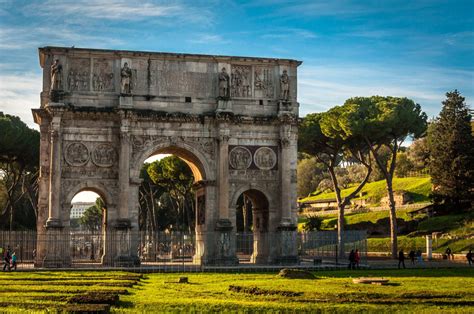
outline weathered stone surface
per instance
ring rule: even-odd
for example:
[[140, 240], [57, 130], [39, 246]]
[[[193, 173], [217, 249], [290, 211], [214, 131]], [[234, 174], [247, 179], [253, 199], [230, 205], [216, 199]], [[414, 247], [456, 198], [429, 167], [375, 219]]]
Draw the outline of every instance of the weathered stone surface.
[[[298, 104], [296, 98], [297, 66], [301, 63], [295, 60], [121, 51], [46, 47], [40, 49], [40, 63], [43, 68], [43, 89], [40, 108], [32, 111], [41, 131], [41, 147], [38, 230], [44, 232], [46, 222], [67, 231], [69, 226], [69, 210], [71, 199], [82, 190], [95, 190], [107, 203], [107, 228], [124, 238], [120, 246], [109, 245], [103, 259], [105, 263], [135, 264], [137, 260], [136, 253], [139, 239], [133, 231], [138, 229], [138, 190], [140, 182], [139, 173], [145, 159], [156, 153], [175, 154], [189, 164], [196, 180], [196, 263], [235, 263], [235, 210], [239, 196], [250, 192], [259, 208], [255, 216], [260, 227], [256, 228], [253, 261], [265, 263], [292, 259], [296, 254], [295, 230], [296, 218], [296, 186], [295, 181]], [[41, 264], [48, 252], [43, 242], [39, 241], [37, 264]]]

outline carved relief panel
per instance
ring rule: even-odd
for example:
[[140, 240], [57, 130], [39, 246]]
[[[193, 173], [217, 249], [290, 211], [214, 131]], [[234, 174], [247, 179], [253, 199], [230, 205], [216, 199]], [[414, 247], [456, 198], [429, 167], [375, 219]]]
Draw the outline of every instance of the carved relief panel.
[[273, 68], [257, 66], [254, 72], [254, 83], [255, 97], [262, 98], [274, 98], [274, 83]]
[[252, 75], [251, 66], [237, 65], [232, 65], [231, 80], [231, 97], [243, 97], [245, 98], [252, 97]]
[[114, 77], [113, 64], [113, 60], [103, 59], [94, 59], [93, 62], [92, 88], [95, 91], [99, 91], [110, 92], [114, 91]]
[[87, 177], [92, 178], [112, 179], [118, 177], [117, 167], [112, 167], [118, 162], [118, 155], [116, 150], [110, 143], [78, 142], [79, 141], [71, 142], [66, 141], [64, 144], [65, 149], [64, 154], [65, 163], [62, 169], [62, 177], [67, 178]]
[[271, 146], [235, 146], [229, 145], [229, 165], [230, 169], [239, 170], [253, 169], [264, 170], [276, 170], [278, 161], [276, 152], [278, 148]]
[[97, 145], [92, 153], [92, 160], [94, 164], [100, 167], [110, 167], [114, 165], [117, 161], [117, 153], [114, 147], [107, 143], [103, 143], [105, 144], [101, 144]]
[[78, 142], [74, 142], [67, 145], [66, 147], [64, 156], [67, 163], [72, 166], [82, 166], [86, 164], [89, 160], [90, 157], [88, 148], [82, 143]]
[[86, 91], [90, 90], [90, 59], [86, 58], [70, 58], [69, 61], [68, 71], [67, 78], [67, 86], [69, 91]]
[[237, 146], [232, 149], [229, 154], [229, 163], [230, 165], [233, 169], [242, 170], [248, 169], [252, 162], [252, 156], [250, 151], [246, 148], [242, 146]]
[[257, 167], [258, 168], [262, 170], [268, 170], [273, 169], [276, 165], [277, 161], [277, 157], [276, 154], [273, 149], [272, 149], [268, 147], [260, 147], [255, 151], [254, 156], [254, 162]]

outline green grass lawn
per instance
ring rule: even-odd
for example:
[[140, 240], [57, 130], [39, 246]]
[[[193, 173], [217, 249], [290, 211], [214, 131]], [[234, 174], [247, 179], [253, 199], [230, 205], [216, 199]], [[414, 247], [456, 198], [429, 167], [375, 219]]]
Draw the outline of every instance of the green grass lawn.
[[[429, 195], [431, 191], [431, 177], [410, 177], [406, 178], [393, 178], [393, 187], [394, 191], [405, 191], [409, 193], [415, 203], [424, 202], [430, 202]], [[380, 203], [381, 199], [386, 196], [387, 192], [385, 179], [380, 181], [372, 182], [365, 185], [361, 191], [362, 196], [355, 199], [368, 199], [372, 204], [376, 204]], [[301, 202], [308, 201], [328, 199], [335, 199], [335, 194], [333, 191], [328, 193], [323, 193], [307, 197], [301, 200]], [[355, 190], [356, 186], [341, 190], [342, 196], [343, 197], [347, 196]]]
[[[444, 270], [364, 271], [350, 272], [344, 271], [316, 272], [317, 279], [312, 280], [279, 278], [274, 274], [187, 274], [190, 284], [179, 284], [175, 283], [180, 274], [150, 274], [137, 289], [132, 289], [130, 295], [125, 295], [120, 298], [129, 306], [119, 310], [131, 312], [153, 310], [180, 312], [200, 311], [267, 312], [293, 312], [297, 311], [314, 312], [320, 310], [338, 310], [348, 312], [387, 311], [403, 311], [408, 312], [419, 311], [468, 313], [474, 311], [474, 271], [469, 270]], [[390, 279], [391, 285], [380, 286], [353, 284], [351, 278], [361, 276], [382, 276]], [[229, 291], [230, 285], [252, 288], [258, 287], [269, 293], [261, 295], [256, 295], [249, 293], [240, 293]], [[290, 292], [301, 294], [289, 297], [281, 295]]]
[[[470, 313], [474, 312], [474, 269], [429, 269], [334, 271], [315, 272], [317, 279], [283, 279], [273, 273], [243, 274], [221, 274], [199, 273], [175, 274], [148, 274], [138, 280], [132, 274], [113, 272], [62, 272], [0, 273], [0, 281], [7, 283], [0, 286], [0, 299], [1, 311], [17, 312], [24, 311], [52, 312], [64, 310], [71, 306], [71, 297], [89, 292], [97, 294], [101, 291], [118, 291], [121, 299], [110, 308], [114, 312], [252, 312], [313, 312], [322, 311], [365, 312], [395, 312]], [[383, 286], [354, 284], [351, 278], [363, 276], [385, 277], [390, 280], [389, 285]], [[187, 276], [190, 284], [178, 284], [177, 279], [182, 276]], [[245, 288], [245, 292], [229, 291], [230, 285]], [[134, 286], [127, 285], [127, 281], [134, 281]], [[256, 287], [260, 293], [253, 293]]]
[[140, 280], [141, 275], [119, 272], [65, 272], [50, 271], [46, 272], [0, 272], [0, 312], [58, 312], [74, 310], [107, 310], [111, 305], [119, 303], [113, 300], [118, 300], [119, 295], [125, 293]]

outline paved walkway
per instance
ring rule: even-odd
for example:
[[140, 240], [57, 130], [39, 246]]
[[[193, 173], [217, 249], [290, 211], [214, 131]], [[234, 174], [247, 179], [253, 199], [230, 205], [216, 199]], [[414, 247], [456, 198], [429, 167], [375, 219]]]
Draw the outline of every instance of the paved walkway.
[[[79, 270], [95, 271], [116, 270], [144, 272], [276, 272], [285, 267], [304, 269], [311, 271], [330, 270], [347, 269], [347, 262], [334, 263], [334, 261], [324, 260], [320, 263], [315, 264], [312, 260], [307, 259], [302, 261], [299, 265], [256, 265], [248, 263], [244, 263], [234, 266], [230, 265], [226, 266], [206, 266], [196, 265], [189, 262], [155, 263], [143, 263], [138, 267], [125, 268], [119, 267], [104, 267], [99, 263], [83, 263], [75, 264], [73, 267], [57, 269], [51, 268], [46, 269], [34, 268], [33, 263], [19, 263], [17, 271], [35, 271], [48, 270], [52, 271]], [[454, 260], [432, 259], [431, 261], [425, 260], [421, 263], [416, 261], [413, 265], [410, 260], [406, 258], [405, 263], [406, 269], [415, 268], [470, 268], [474, 269], [474, 265], [470, 267], [465, 260], [459, 259]], [[364, 269], [394, 269], [398, 268], [398, 260], [385, 257], [370, 257], [366, 263], [360, 266]]]

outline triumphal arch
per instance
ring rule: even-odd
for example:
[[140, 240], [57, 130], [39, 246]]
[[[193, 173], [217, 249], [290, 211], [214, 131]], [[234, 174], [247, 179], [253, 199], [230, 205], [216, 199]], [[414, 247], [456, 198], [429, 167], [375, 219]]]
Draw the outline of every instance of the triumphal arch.
[[72, 254], [60, 244], [68, 241], [70, 203], [74, 195], [83, 190], [96, 191], [107, 204], [102, 262], [107, 265], [138, 265], [138, 191], [141, 181], [139, 174], [144, 161], [153, 154], [164, 153], [177, 155], [191, 167], [195, 179], [196, 235], [195, 264], [231, 265], [237, 263], [235, 248], [236, 217], [235, 208], [240, 195], [245, 194], [252, 203], [253, 216], [254, 248], [252, 259], [255, 263], [292, 263], [297, 261], [296, 226], [297, 104], [297, 67], [302, 63], [296, 60], [245, 57], [48, 47], [39, 48], [40, 65], [43, 69], [43, 84], [40, 109], [33, 109], [34, 120], [40, 126], [41, 136], [38, 230], [36, 265], [46, 267], [69, 266]]

